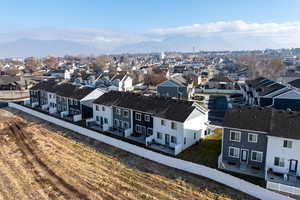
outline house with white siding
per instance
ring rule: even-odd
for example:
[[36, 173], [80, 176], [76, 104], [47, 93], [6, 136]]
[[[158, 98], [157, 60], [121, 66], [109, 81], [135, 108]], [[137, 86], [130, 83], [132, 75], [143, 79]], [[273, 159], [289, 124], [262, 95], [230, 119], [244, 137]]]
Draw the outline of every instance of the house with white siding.
[[93, 122], [90, 122], [91, 126], [95, 127], [95, 123], [99, 125], [98, 129], [109, 132], [142, 143], [151, 148], [171, 154], [175, 155], [187, 148], [206, 136], [208, 121], [208, 111], [204, 108], [196, 103], [192, 102], [164, 97], [150, 96], [144, 96], [139, 94], [124, 92], [111, 91], [104, 94], [94, 101], [93, 110]]

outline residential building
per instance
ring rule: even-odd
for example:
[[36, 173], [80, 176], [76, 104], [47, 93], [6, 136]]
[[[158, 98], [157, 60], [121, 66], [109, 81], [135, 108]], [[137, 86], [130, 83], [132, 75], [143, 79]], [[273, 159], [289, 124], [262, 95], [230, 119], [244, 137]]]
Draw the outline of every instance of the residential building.
[[284, 187], [284, 191], [295, 194], [300, 195], [300, 170], [299, 163], [300, 157], [297, 152], [300, 150], [300, 136], [299, 132], [300, 128], [300, 113], [290, 111], [278, 110], [271, 108], [255, 107], [245, 106], [241, 107], [239, 106], [228, 111], [225, 116], [223, 128], [222, 145], [221, 154], [219, 160], [219, 167], [226, 170], [264, 178], [267, 182], [267, 188], [281, 191]]
[[[182, 100], [178, 100], [164, 97], [146, 96], [134, 93], [111, 91], [104, 94], [94, 101], [93, 112], [94, 114], [93, 119], [99, 126], [98, 128], [138, 142], [140, 142], [152, 148], [175, 155], [182, 151], [196, 142], [205, 137], [208, 123], [208, 113], [206, 109], [195, 103]], [[95, 123], [91, 123], [93, 127]]]

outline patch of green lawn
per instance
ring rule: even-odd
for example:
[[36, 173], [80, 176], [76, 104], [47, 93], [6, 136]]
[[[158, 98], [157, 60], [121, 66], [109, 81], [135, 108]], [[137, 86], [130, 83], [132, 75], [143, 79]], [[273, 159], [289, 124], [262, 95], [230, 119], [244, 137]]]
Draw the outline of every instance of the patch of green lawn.
[[215, 131], [215, 133], [207, 137], [189, 148], [178, 155], [178, 158], [189, 161], [197, 163], [211, 167], [216, 168], [218, 167], [218, 157], [220, 154], [221, 150], [221, 146], [222, 136], [221, 131]]

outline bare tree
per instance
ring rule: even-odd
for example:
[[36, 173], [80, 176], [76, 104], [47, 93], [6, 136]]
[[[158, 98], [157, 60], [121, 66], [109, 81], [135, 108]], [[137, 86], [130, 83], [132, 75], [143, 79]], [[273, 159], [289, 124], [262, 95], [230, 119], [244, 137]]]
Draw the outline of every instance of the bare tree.
[[282, 58], [280, 57], [273, 57], [264, 55], [260, 55], [252, 53], [253, 54], [249, 54], [241, 56], [238, 62], [239, 64], [247, 67], [249, 72], [248, 75], [250, 79], [254, 79], [260, 76], [263, 76], [270, 79], [275, 80], [279, 77], [280, 74], [283, 70]]
[[105, 69], [108, 62], [108, 57], [104, 55], [100, 55], [102, 56], [97, 56], [94, 61], [93, 60], [92, 66], [95, 71], [103, 71]]

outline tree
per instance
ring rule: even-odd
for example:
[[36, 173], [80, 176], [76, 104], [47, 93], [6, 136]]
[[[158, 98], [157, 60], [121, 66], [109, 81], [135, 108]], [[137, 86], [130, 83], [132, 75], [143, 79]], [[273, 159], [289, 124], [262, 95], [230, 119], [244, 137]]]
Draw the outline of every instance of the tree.
[[96, 71], [103, 71], [105, 69], [108, 62], [108, 57], [104, 55], [100, 56], [97, 56], [94, 60], [92, 64], [92, 66], [95, 72]]
[[40, 62], [39, 59], [38, 59], [34, 57], [29, 57], [24, 60], [25, 66], [25, 70], [31, 73], [35, 72], [38, 68], [40, 66]]
[[281, 72], [282, 72], [284, 68], [282, 62], [282, 58], [280, 57], [275, 57], [263, 55], [260, 55], [252, 53], [245, 55], [241, 56], [238, 62], [239, 64], [247, 67], [249, 72], [248, 73], [249, 79], [254, 79], [260, 76], [263, 76], [270, 79], [275, 80], [279, 77], [280, 73]]

